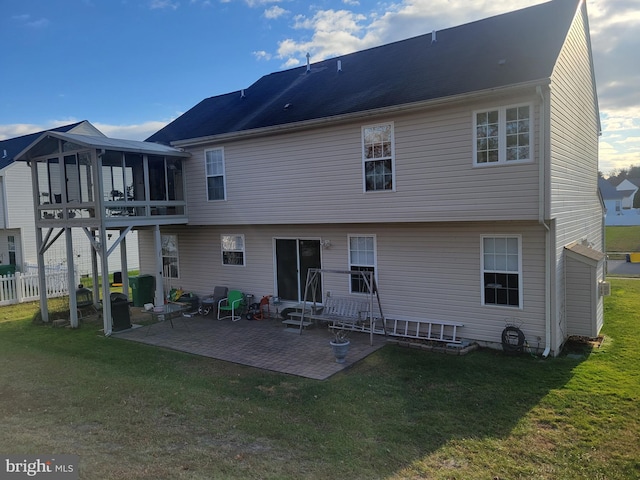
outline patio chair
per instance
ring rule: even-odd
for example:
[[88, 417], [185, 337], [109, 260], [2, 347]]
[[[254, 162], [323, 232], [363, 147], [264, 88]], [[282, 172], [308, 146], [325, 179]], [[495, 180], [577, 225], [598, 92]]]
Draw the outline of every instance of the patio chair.
[[[245, 301], [244, 294], [237, 290], [231, 290], [226, 298], [221, 299], [218, 303], [218, 320], [226, 318], [231, 318], [233, 322], [240, 320], [245, 307]], [[222, 316], [224, 312], [226, 315]], [[231, 315], [228, 315], [230, 311]]]
[[199, 306], [198, 311], [199, 314], [204, 316], [209, 315], [213, 309], [217, 308], [218, 303], [223, 299], [227, 297], [228, 293], [228, 287], [216, 286], [214, 289], [213, 294], [202, 299]]

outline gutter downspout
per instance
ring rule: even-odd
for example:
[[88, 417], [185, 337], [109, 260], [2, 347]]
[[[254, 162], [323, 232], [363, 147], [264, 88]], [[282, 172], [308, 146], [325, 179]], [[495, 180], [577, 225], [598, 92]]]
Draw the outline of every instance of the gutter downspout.
[[545, 349], [542, 354], [542, 358], [547, 358], [551, 349], [551, 288], [550, 284], [551, 280], [551, 273], [550, 262], [551, 258], [550, 247], [550, 229], [548, 225], [545, 221], [545, 199], [546, 195], [545, 184], [545, 171], [544, 167], [546, 142], [545, 143], [546, 131], [546, 125], [545, 120], [546, 116], [545, 99], [541, 86], [536, 86], [536, 92], [540, 98], [540, 126], [539, 149], [539, 180], [538, 190], [539, 194], [538, 211], [538, 218], [539, 224], [545, 228]]

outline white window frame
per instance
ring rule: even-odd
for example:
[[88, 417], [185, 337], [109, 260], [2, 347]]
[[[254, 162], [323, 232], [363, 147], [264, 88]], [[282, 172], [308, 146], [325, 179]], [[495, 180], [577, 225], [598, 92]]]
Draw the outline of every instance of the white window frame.
[[[386, 122], [382, 123], [362, 126], [361, 131], [362, 166], [363, 182], [363, 193], [389, 192], [395, 192], [396, 188], [396, 175], [395, 148], [395, 137], [394, 122]], [[367, 158], [367, 143], [365, 143], [366, 131], [381, 127], [390, 127], [390, 155], [382, 155], [378, 157]], [[385, 160], [390, 160], [391, 164], [391, 188], [388, 188], [367, 190], [367, 162], [373, 162], [382, 161]]]
[[[161, 234], [161, 251], [163, 267], [163, 271], [162, 274], [164, 278], [172, 278], [179, 279], [180, 277], [179, 255], [178, 236], [175, 234]], [[165, 238], [169, 237], [173, 237], [175, 246], [175, 255], [166, 255], [165, 244]], [[175, 260], [176, 276], [172, 276], [171, 268], [169, 268], [169, 275], [165, 270], [165, 265], [172, 265], [171, 261], [164, 262], [168, 259]]]
[[[375, 234], [347, 234], [348, 266], [349, 270], [360, 267], [373, 268], [374, 276], [377, 282], [378, 269], [377, 264], [377, 238]], [[373, 265], [365, 262], [357, 261], [360, 259], [354, 259], [352, 255], [351, 241], [358, 238], [372, 239]], [[353, 294], [370, 294], [366, 292], [354, 291], [353, 288], [352, 276], [350, 274], [349, 279], [349, 292]]]
[[[227, 197], [226, 188], [226, 175], [225, 156], [224, 147], [215, 148], [207, 149], [204, 152], [205, 180], [205, 189], [208, 202], [209, 201], [225, 201]], [[210, 198], [209, 181], [210, 178], [216, 178], [221, 176], [223, 184], [223, 198]], [[221, 158], [221, 166], [222, 172], [210, 173], [209, 169], [209, 165], [208, 154], [211, 152], [220, 152]]]
[[13, 235], [8, 235], [7, 237], [8, 249], [9, 264], [12, 265], [16, 265], [17, 263], [17, 254], [15, 236]]
[[[487, 234], [480, 237], [480, 277], [481, 303], [483, 306], [523, 310], [523, 285], [522, 262], [522, 239], [521, 235], [513, 234]], [[508, 274], [518, 274], [518, 305], [514, 305], [494, 303], [487, 303], [485, 296], [485, 273]], [[510, 269], [505, 266], [505, 268], [499, 268], [497, 267], [491, 268], [485, 265], [485, 240], [489, 239], [516, 239], [518, 252], [517, 270]], [[505, 260], [505, 264], [509, 261]]]
[[[473, 163], [474, 167], [482, 167], [517, 164], [530, 163], [534, 160], [534, 123], [533, 119], [534, 107], [532, 103], [523, 103], [519, 104], [477, 110], [473, 112]], [[528, 145], [529, 153], [528, 158], [509, 160], [507, 158], [507, 110], [516, 109], [528, 106], [529, 110], [529, 115], [528, 119], [529, 125], [529, 129], [527, 133], [529, 137]], [[497, 161], [478, 162], [478, 115], [491, 112], [498, 112], [498, 127], [497, 142], [498, 157]]]
[[[221, 261], [223, 266], [230, 267], [246, 266], [246, 246], [244, 234], [221, 234], [220, 238], [221, 248]], [[242, 263], [230, 263], [226, 262], [225, 253], [242, 253]], [[238, 243], [240, 243], [241, 247], [238, 247]]]

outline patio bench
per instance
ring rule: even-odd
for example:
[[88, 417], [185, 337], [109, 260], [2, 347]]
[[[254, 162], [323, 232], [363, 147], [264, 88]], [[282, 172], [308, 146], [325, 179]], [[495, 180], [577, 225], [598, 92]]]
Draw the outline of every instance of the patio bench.
[[[338, 297], [328, 296], [323, 305], [313, 307], [311, 310], [304, 312], [304, 317], [303, 328], [312, 325], [312, 323], [325, 322], [329, 324], [329, 328], [334, 328], [354, 330], [363, 330], [368, 324], [370, 305], [368, 299], [363, 299], [348, 297]], [[285, 324], [295, 325], [299, 326], [303, 316], [303, 311], [295, 311], [288, 314], [291, 320], [285, 320]]]

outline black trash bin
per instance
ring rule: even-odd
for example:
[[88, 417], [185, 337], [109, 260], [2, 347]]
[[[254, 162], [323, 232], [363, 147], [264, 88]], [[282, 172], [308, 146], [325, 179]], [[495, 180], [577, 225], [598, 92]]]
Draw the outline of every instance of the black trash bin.
[[130, 319], [129, 304], [127, 296], [121, 293], [111, 293], [110, 297], [112, 322], [112, 331], [118, 331], [128, 329], [132, 327]]

